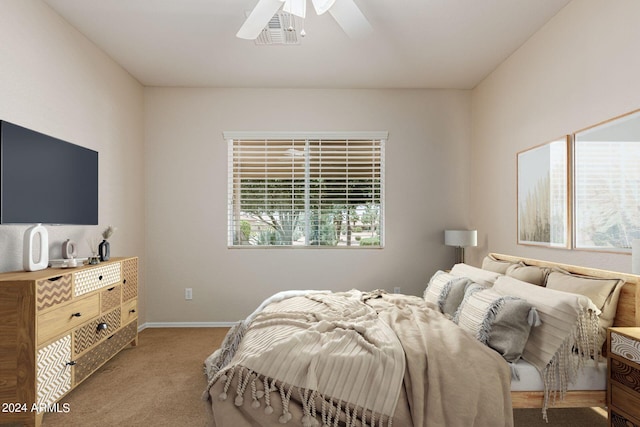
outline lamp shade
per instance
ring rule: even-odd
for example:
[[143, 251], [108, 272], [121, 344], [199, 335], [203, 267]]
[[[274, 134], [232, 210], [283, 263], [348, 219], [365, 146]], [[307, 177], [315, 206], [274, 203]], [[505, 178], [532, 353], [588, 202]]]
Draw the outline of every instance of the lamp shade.
[[477, 246], [477, 230], [445, 230], [445, 245], [449, 246], [462, 247], [462, 248], [466, 247]]

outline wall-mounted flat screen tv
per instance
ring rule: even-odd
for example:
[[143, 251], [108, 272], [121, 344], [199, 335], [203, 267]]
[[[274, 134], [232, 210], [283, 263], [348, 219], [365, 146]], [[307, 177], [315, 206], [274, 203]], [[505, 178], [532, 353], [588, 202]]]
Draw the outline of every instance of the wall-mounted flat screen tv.
[[55, 224], [98, 225], [98, 152], [4, 121], [0, 121], [0, 223], [5, 224], [32, 223]]

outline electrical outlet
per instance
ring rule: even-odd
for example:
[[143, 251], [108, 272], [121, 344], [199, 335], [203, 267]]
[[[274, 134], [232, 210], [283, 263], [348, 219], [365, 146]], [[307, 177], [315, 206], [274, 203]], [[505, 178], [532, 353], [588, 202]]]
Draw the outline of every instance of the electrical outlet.
[[393, 293], [396, 294], [400, 294], [401, 292], [401, 288], [399, 287], [394, 287]]
[[193, 299], [192, 288], [185, 288], [185, 300], [191, 300]]

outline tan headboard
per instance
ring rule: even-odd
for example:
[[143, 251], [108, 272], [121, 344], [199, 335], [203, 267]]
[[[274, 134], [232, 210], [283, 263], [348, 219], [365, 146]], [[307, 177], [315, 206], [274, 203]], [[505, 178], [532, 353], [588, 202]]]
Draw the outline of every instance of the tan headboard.
[[625, 282], [620, 294], [616, 315], [614, 322], [614, 326], [640, 326], [640, 276], [617, 272], [558, 263], [495, 253], [489, 254], [497, 259], [512, 262], [522, 262], [528, 265], [533, 265], [542, 267], [559, 268], [568, 272], [582, 275], [600, 278], [615, 278], [624, 280]]

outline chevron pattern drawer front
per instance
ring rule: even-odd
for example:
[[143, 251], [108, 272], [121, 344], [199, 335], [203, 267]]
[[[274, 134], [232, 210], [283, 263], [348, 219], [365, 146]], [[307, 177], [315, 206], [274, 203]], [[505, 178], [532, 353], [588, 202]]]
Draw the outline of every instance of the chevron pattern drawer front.
[[79, 296], [96, 290], [106, 286], [119, 283], [121, 279], [121, 263], [117, 262], [115, 263], [111, 263], [104, 266], [94, 268], [81, 271], [75, 274], [75, 283], [74, 296]]
[[77, 384], [85, 379], [89, 375], [129, 343], [134, 340], [137, 334], [137, 323], [133, 322], [123, 328], [114, 335], [105, 341], [99, 344], [78, 359], [75, 367], [74, 380], [74, 384]]
[[36, 284], [36, 298], [37, 310], [43, 310], [57, 304], [71, 300], [72, 296], [72, 274], [66, 274], [61, 276], [37, 281]]
[[71, 361], [71, 336], [67, 335], [37, 351], [37, 402], [40, 406], [44, 404], [49, 405], [55, 402], [71, 388], [71, 367], [66, 363]]
[[117, 285], [109, 288], [101, 292], [100, 303], [101, 313], [104, 313], [112, 309], [121, 305], [121, 285]]
[[137, 297], [138, 289], [138, 262], [137, 258], [123, 260], [123, 293], [122, 297], [123, 303]]
[[[112, 334], [120, 327], [121, 317], [121, 308], [118, 308], [106, 314], [73, 331], [74, 355], [78, 355], [102, 339]], [[107, 325], [107, 329], [98, 330], [98, 325], [103, 323]]]

